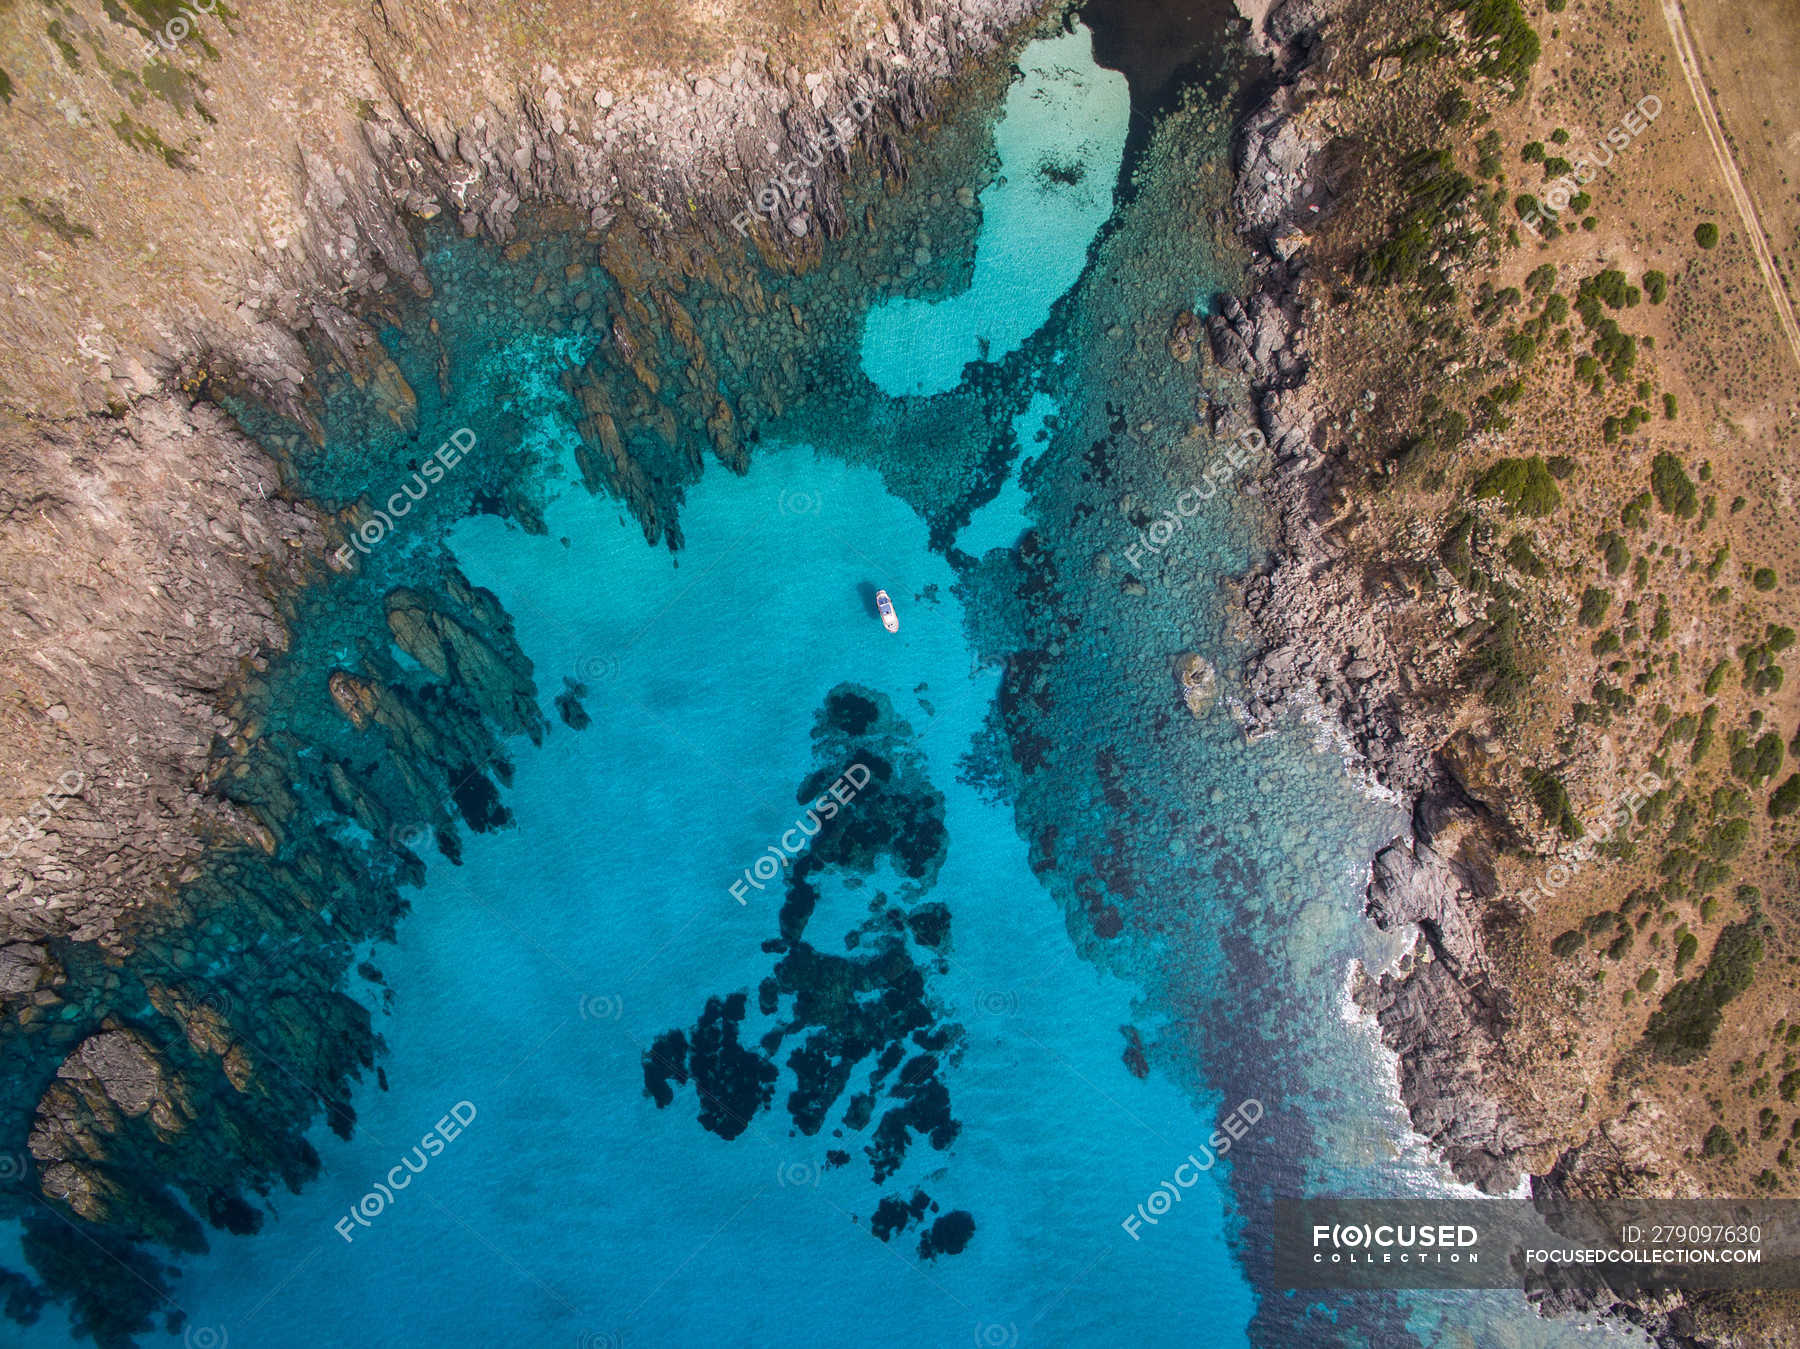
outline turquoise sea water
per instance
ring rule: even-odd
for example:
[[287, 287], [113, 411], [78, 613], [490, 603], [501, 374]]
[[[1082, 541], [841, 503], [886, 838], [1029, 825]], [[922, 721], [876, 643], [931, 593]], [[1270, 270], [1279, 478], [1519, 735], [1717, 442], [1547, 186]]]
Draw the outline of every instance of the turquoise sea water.
[[[452, 401], [421, 387], [421, 444], [478, 420], [484, 437], [468, 512], [398, 531], [367, 565], [385, 587], [440, 549], [509, 615], [549, 731], [503, 737], [505, 825], [464, 833], [456, 863], [408, 833], [427, 865], [393, 941], [362, 941], [351, 992], [373, 1012], [381, 1069], [354, 1088], [355, 1129], [310, 1128], [320, 1173], [295, 1193], [274, 1191], [259, 1234], [208, 1233], [209, 1251], [185, 1261], [176, 1294], [189, 1349], [332, 1344], [501, 1345], [1498, 1345], [1616, 1342], [1612, 1334], [1538, 1320], [1518, 1297], [1342, 1301], [1268, 1289], [1256, 1243], [1269, 1197], [1306, 1191], [1429, 1192], [1445, 1182], [1404, 1131], [1386, 1061], [1343, 997], [1350, 960], [1394, 953], [1356, 914], [1368, 853], [1401, 827], [1397, 810], [1350, 779], [1330, 738], [1306, 726], [1247, 744], [1227, 712], [1239, 643], [1223, 581], [1253, 564], [1260, 545], [1255, 501], [1225, 492], [1128, 586], [1123, 552], [1207, 460], [1191, 380], [1162, 351], [1164, 316], [1221, 286], [1189, 210], [1158, 198], [1197, 174], [1153, 141], [1136, 205], [1114, 213], [1125, 95], [1077, 30], [1029, 49], [1005, 104], [965, 291], [889, 298], [855, 314], [857, 366], [733, 474], [711, 465], [678, 490], [681, 549], [656, 545], [612, 496], [584, 491], [562, 371], [593, 351], [593, 336], [518, 331], [452, 284], [441, 301], [447, 342], [485, 341]], [[1156, 1224], [1124, 1222], [1236, 1110], [1251, 1128]], [[317, 612], [298, 626], [290, 662], [305, 671], [371, 662], [360, 637]], [[1221, 704], [1194, 718], [1176, 696], [1176, 659], [1193, 651], [1220, 667]], [[350, 456], [312, 465], [312, 489], [348, 501], [364, 489]], [[533, 461], [535, 477], [507, 503], [505, 454]], [[871, 604], [877, 586], [895, 599], [901, 632], [883, 632]], [[67, 1344], [67, 1321], [50, 1312], [27, 1340]], [[994, 427], [967, 426], [976, 395], [990, 399]], [[301, 735], [307, 716], [296, 704], [273, 730]], [[846, 779], [830, 821], [807, 814]]]
[[1108, 217], [1125, 146], [1130, 110], [1125, 76], [1093, 64], [1091, 35], [1084, 28], [1032, 44], [1018, 61], [1019, 78], [1008, 93], [995, 133], [995, 150], [1004, 167], [1001, 176], [981, 197], [983, 218], [970, 286], [953, 297], [927, 300], [904, 298], [887, 302], [872, 312], [863, 337], [863, 362], [870, 379], [888, 395], [928, 395], [953, 389], [968, 361], [996, 361], [1012, 353], [1046, 321], [1050, 307], [1080, 276], [1092, 238]]
[[[1224, 1193], [1198, 1190], [1166, 1239], [1133, 1248], [1118, 1228], [1166, 1156], [1178, 1160], [1210, 1131], [1214, 1102], [1119, 1072], [1117, 1027], [1133, 1019], [1133, 988], [1084, 964], [1031, 871], [1007, 809], [957, 778], [999, 676], [972, 666], [949, 566], [926, 548], [924, 525], [866, 469], [843, 467], [797, 446], [762, 454], [745, 479], [711, 475], [690, 499], [680, 569], [602, 502], [570, 492], [549, 511], [550, 536], [527, 538], [491, 519], [469, 522], [452, 541], [467, 573], [503, 597], [539, 669], [604, 671], [590, 683], [593, 724], [521, 757], [510, 801], [517, 827], [470, 841], [459, 870], [438, 863], [397, 944], [376, 954], [397, 1009], [383, 1021], [390, 1091], [365, 1093], [353, 1141], [320, 1140], [326, 1171], [262, 1236], [227, 1242], [191, 1273], [184, 1299], [199, 1323], [229, 1327], [233, 1342], [297, 1346], [357, 1338], [404, 1308], [407, 1343], [426, 1343], [825, 1344], [1097, 1343], [1123, 1332], [1144, 1343], [1191, 1343], [1171, 1305], [1240, 1336], [1251, 1298], [1223, 1243]], [[643, 1095], [642, 1053], [655, 1034], [693, 1021], [708, 990], [754, 989], [773, 964], [760, 946], [776, 929], [773, 897], [737, 904], [727, 888], [799, 815], [793, 789], [811, 768], [810, 726], [821, 699], [844, 680], [884, 692], [913, 727], [931, 779], [945, 794], [948, 855], [932, 889], [954, 913], [946, 969], [929, 977], [929, 996], [965, 1027], [958, 1061], [943, 1074], [963, 1135], [943, 1154], [917, 1143], [891, 1184], [872, 1187], [865, 1165], [827, 1166], [830, 1146], [861, 1152], [860, 1138], [798, 1137], [780, 1104], [729, 1143], [699, 1129], [691, 1094], [662, 1111]], [[966, 1252], [921, 1262], [915, 1233], [882, 1243], [867, 1230], [878, 1197], [917, 1186], [976, 1217]], [[473, 1103], [475, 1120], [350, 1244], [332, 1226], [453, 1104]], [[828, 893], [810, 928], [827, 951], [866, 914], [869, 888]], [[902, 614], [898, 638], [873, 623], [858, 585], [885, 583]], [[1122, 1280], [1135, 1290], [1128, 1301], [1096, 1295]]]

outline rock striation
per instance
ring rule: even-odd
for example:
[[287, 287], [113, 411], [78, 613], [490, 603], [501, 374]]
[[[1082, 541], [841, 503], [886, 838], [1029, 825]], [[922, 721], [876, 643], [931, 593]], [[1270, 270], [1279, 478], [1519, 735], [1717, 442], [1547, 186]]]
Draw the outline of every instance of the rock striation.
[[[895, 12], [863, 5], [845, 19], [774, 32], [758, 14], [725, 9], [694, 47], [639, 51], [621, 19], [578, 5], [547, 26], [561, 59], [525, 59], [425, 7], [339, 15], [260, 5], [206, 62], [197, 44], [157, 58], [191, 86], [205, 67], [209, 120], [181, 97], [162, 110], [161, 141], [177, 145], [176, 127], [213, 126], [207, 142], [159, 160], [93, 138], [108, 175], [149, 203], [185, 194], [187, 217], [165, 225], [161, 256], [186, 259], [179, 281], [117, 255], [140, 223], [105, 218], [98, 183], [72, 186], [55, 217], [78, 222], [31, 238], [38, 254], [18, 256], [21, 285], [1, 303], [35, 341], [15, 349], [0, 395], [16, 412], [0, 424], [0, 562], [7, 634], [0, 675], [18, 689], [0, 745], [0, 813], [19, 817], [66, 772], [82, 773], [84, 789], [0, 867], [0, 942], [68, 937], [125, 950], [133, 914], [159, 908], [209, 839], [258, 839], [261, 828], [201, 785], [209, 757], [256, 734], [224, 712], [231, 689], [285, 643], [276, 592], [305, 581], [326, 555], [331, 522], [285, 495], [286, 470], [195, 392], [230, 385], [317, 431], [315, 353], [326, 352], [407, 422], [417, 402], [369, 325], [400, 294], [429, 294], [415, 229], [441, 216], [502, 246], [514, 241], [520, 207], [562, 205], [602, 233], [618, 222], [659, 252], [748, 241], [772, 258], [798, 257], [843, 227], [840, 181], [857, 155], [888, 173], [905, 172], [899, 137], [933, 113], [940, 86], [1038, 12], [1036, 0], [930, 0]], [[40, 68], [11, 65], [6, 160], [16, 182], [31, 184], [33, 158], [64, 161], [89, 124], [50, 111], [65, 84], [97, 111], [117, 97], [91, 67], [64, 70], [51, 58]], [[588, 448], [583, 472], [623, 493], [655, 529], [655, 504], [629, 458], [600, 464]], [[123, 60], [147, 35], [96, 7], [77, 26]], [[808, 187], [781, 186], [779, 218], [753, 209], [769, 179], [806, 152]], [[741, 467], [732, 408], [707, 409], [707, 431], [721, 458]], [[595, 384], [591, 445], [607, 446], [612, 416]], [[855, 136], [822, 158], [814, 148], [835, 119]], [[49, 268], [57, 275], [57, 304], [33, 281]], [[880, 114], [843, 118], [859, 98]]]

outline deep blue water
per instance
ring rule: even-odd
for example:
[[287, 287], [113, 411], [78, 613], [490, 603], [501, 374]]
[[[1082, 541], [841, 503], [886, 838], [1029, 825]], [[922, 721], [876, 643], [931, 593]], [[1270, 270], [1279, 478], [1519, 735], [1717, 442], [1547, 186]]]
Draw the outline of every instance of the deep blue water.
[[[1030, 50], [1002, 109], [966, 286], [951, 295], [888, 298], [856, 313], [859, 401], [813, 405], [757, 446], [743, 475], [710, 466], [680, 493], [680, 551], [655, 544], [611, 496], [583, 491], [561, 371], [594, 350], [592, 335], [494, 331], [453, 402], [421, 392], [424, 441], [497, 414], [536, 475], [514, 504], [398, 531], [368, 563], [374, 588], [441, 548], [510, 615], [549, 733], [508, 738], [507, 825], [463, 836], [458, 861], [434, 854], [394, 942], [366, 942], [353, 993], [374, 1011], [385, 1083], [360, 1083], [350, 1138], [312, 1128], [322, 1172], [297, 1194], [275, 1193], [256, 1236], [213, 1235], [177, 1285], [188, 1345], [989, 1345], [1394, 1344], [1547, 1345], [1623, 1338], [1537, 1320], [1517, 1297], [1335, 1304], [1256, 1289], [1259, 1206], [1275, 1193], [1433, 1191], [1443, 1176], [1407, 1138], [1386, 1059], [1344, 998], [1350, 961], [1395, 953], [1356, 914], [1368, 852], [1402, 827], [1397, 808], [1352, 780], [1329, 736], [1305, 725], [1247, 744], [1227, 712], [1239, 641], [1222, 581], [1251, 565], [1261, 544], [1255, 499], [1226, 492], [1128, 589], [1120, 556], [1206, 460], [1190, 387], [1171, 376], [1150, 320], [1231, 284], [1190, 221], [1155, 198], [1184, 177], [1175, 150], [1152, 145], [1137, 210], [1111, 220], [1128, 119], [1122, 78], [1094, 65], [1080, 29]], [[968, 522], [945, 509], [969, 405], [922, 445], [938, 396], [982, 388], [1004, 412]], [[1123, 1220], [1247, 1100], [1256, 1118], [1243, 1141], [1155, 1225], [1128, 1232]], [[1191, 651], [1219, 666], [1221, 702], [1193, 718], [1175, 697], [1175, 660]], [[320, 615], [296, 632], [295, 667], [354, 663], [357, 643]], [[317, 465], [312, 486], [352, 500], [367, 464]], [[469, 295], [449, 286], [441, 303], [451, 344], [469, 321]], [[890, 637], [873, 617], [873, 589], [893, 595], [902, 629]], [[784, 841], [838, 782], [833, 818]], [[50, 1314], [28, 1342], [66, 1344], [67, 1323]], [[589, 723], [558, 715], [557, 695], [570, 693]], [[1191, 154], [1222, 156], [1222, 131]]]

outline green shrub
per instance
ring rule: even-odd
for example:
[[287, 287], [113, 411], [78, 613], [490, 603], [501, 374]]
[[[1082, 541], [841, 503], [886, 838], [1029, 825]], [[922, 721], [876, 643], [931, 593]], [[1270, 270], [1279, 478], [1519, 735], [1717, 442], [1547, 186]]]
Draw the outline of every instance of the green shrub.
[[1733, 767], [1735, 775], [1747, 781], [1754, 787], [1760, 788], [1773, 778], [1782, 768], [1784, 757], [1784, 749], [1780, 736], [1772, 732], [1766, 732], [1746, 751], [1749, 756], [1746, 772], [1736, 773], [1738, 762], [1734, 755]]
[[1767, 807], [1768, 814], [1773, 818], [1782, 818], [1794, 813], [1800, 806], [1800, 772], [1791, 775], [1771, 794]]
[[1478, 478], [1473, 489], [1477, 498], [1500, 498], [1510, 513], [1540, 518], [1550, 514], [1561, 505], [1561, 494], [1542, 457], [1534, 455], [1527, 459], [1508, 458], [1498, 461]]
[[1436, 246], [1436, 237], [1440, 227], [1462, 208], [1474, 189], [1474, 182], [1456, 168], [1451, 151], [1441, 147], [1416, 151], [1403, 162], [1397, 181], [1404, 195], [1402, 206], [1390, 224], [1387, 238], [1360, 258], [1355, 270], [1362, 281], [1374, 283], [1403, 282], [1417, 276]]
[[1585, 278], [1578, 289], [1578, 294], [1584, 298], [1588, 295], [1596, 296], [1615, 310], [1624, 306], [1628, 285], [1624, 273], [1618, 269], [1608, 268], [1592, 277]]
[[1578, 615], [1578, 622], [1585, 626], [1596, 627], [1604, 619], [1610, 607], [1612, 596], [1610, 592], [1596, 587], [1589, 587], [1584, 590]]
[[1714, 741], [1717, 710], [1716, 705], [1710, 705], [1703, 712], [1700, 727], [1694, 738], [1690, 751], [1690, 763], [1699, 764], [1705, 757]]
[[1755, 589], [1761, 592], [1766, 592], [1774, 590], [1777, 584], [1777, 576], [1774, 570], [1768, 567], [1758, 567], [1752, 575], [1752, 583]]
[[1653, 461], [1651, 478], [1652, 490], [1659, 505], [1665, 512], [1683, 519], [1692, 518], [1697, 512], [1698, 506], [1695, 486], [1676, 457], [1666, 452], [1659, 452]]
[[1678, 941], [1675, 954], [1674, 974], [1678, 979], [1686, 966], [1697, 956], [1699, 941], [1692, 933], [1684, 933]]
[[1722, 929], [1706, 967], [1697, 977], [1674, 984], [1646, 1026], [1645, 1037], [1656, 1057], [1675, 1064], [1694, 1062], [1708, 1051], [1721, 1020], [1724, 1007], [1749, 988], [1765, 949], [1754, 921], [1744, 921]]
[[1452, 525], [1439, 545], [1438, 554], [1446, 568], [1459, 583], [1465, 586], [1470, 584], [1473, 568], [1472, 535], [1475, 522], [1474, 517], [1465, 513]]
[[1554, 774], [1528, 768], [1522, 775], [1546, 823], [1553, 825], [1566, 839], [1579, 839], [1584, 831], [1574, 814], [1565, 786]]
[[1502, 167], [1501, 161], [1502, 137], [1497, 130], [1490, 128], [1477, 142], [1478, 165], [1477, 169], [1482, 177], [1490, 179], [1496, 178], [1500, 175]]
[[1541, 46], [1538, 36], [1517, 0], [1449, 0], [1449, 8], [1465, 11], [1467, 33], [1482, 54], [1475, 66], [1477, 73], [1487, 78], [1505, 82], [1510, 88], [1510, 97], [1516, 100], [1524, 95], [1530, 72], [1539, 58]]
[[1562, 933], [1551, 941], [1551, 950], [1553, 955], [1559, 958], [1566, 958], [1572, 955], [1582, 947], [1584, 939], [1582, 932], [1572, 929]]
[[1644, 290], [1652, 304], [1661, 304], [1668, 294], [1668, 277], [1659, 270], [1646, 271], [1642, 279]]
[[1750, 834], [1750, 823], [1747, 819], [1735, 818], [1724, 821], [1711, 832], [1707, 841], [1708, 850], [1719, 860], [1728, 861], [1738, 856], [1747, 842]]
[[1523, 574], [1539, 579], [1548, 575], [1548, 565], [1537, 553], [1529, 536], [1517, 535], [1510, 539], [1502, 553], [1507, 563]]
[[1694, 236], [1696, 244], [1703, 249], [1713, 249], [1719, 241], [1719, 231], [1717, 225], [1711, 222], [1703, 222], [1695, 228]]

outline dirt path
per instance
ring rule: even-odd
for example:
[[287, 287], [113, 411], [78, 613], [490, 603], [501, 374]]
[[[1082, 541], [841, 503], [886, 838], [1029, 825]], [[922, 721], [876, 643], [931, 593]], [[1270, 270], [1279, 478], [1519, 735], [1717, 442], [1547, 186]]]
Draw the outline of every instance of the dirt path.
[[1661, 0], [1661, 8], [1687, 83], [1713, 149], [1714, 155], [1742, 221], [1795, 360], [1800, 363], [1800, 324], [1796, 323], [1794, 311], [1775, 265], [1758, 213], [1733, 159], [1704, 80], [1696, 50], [1678, 0]]

